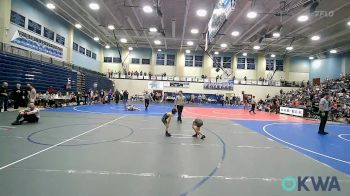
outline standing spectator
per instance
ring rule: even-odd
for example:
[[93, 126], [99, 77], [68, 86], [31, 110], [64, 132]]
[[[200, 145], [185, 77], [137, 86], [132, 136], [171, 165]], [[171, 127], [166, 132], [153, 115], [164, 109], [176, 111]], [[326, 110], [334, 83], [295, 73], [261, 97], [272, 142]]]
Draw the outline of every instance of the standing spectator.
[[21, 90], [21, 84], [17, 83], [19, 84], [16, 84], [16, 86], [11, 95], [11, 96], [14, 101], [14, 109], [18, 109], [19, 107], [19, 106], [23, 105], [23, 94]]
[[127, 90], [124, 90], [123, 95], [123, 103], [125, 107], [126, 110], [127, 108], [126, 107], [128, 100], [128, 98], [129, 94]]
[[119, 103], [120, 97], [120, 93], [117, 89], [114, 94], [115, 102], [117, 105]]
[[181, 123], [182, 123], [182, 112], [184, 107], [185, 101], [185, 97], [182, 92], [183, 91], [179, 91], [178, 95], [176, 96], [175, 103], [176, 108], [177, 106], [178, 116], [177, 121]]
[[102, 88], [99, 94], [100, 100], [98, 100], [102, 103], [104, 103], [104, 99], [105, 93], [103, 89]]
[[244, 76], [244, 81], [247, 82], [247, 78], [248, 77]]
[[29, 99], [29, 103], [35, 103], [37, 96], [36, 90], [30, 83], [29, 86], [28, 85], [30, 91], [28, 93]]
[[89, 94], [89, 105], [93, 105], [92, 104], [94, 100], [94, 90], [90, 89]]
[[250, 109], [249, 113], [254, 112], [252, 113], [256, 114], [255, 111], [256, 104], [255, 97], [254, 95], [251, 100], [251, 111]]
[[328, 100], [329, 96], [326, 92], [322, 97], [319, 103], [319, 108], [320, 122], [318, 134], [324, 135], [328, 134], [328, 133], [324, 131], [327, 121], [328, 117], [329, 107], [329, 102]]
[[4, 107], [4, 112], [8, 111], [7, 110], [8, 102], [8, 83], [4, 81], [2, 84], [2, 85], [0, 89], [0, 112], [1, 112], [3, 105]]
[[145, 110], [148, 110], [148, 107], [150, 102], [151, 96], [148, 91], [145, 91], [144, 97], [145, 105]]

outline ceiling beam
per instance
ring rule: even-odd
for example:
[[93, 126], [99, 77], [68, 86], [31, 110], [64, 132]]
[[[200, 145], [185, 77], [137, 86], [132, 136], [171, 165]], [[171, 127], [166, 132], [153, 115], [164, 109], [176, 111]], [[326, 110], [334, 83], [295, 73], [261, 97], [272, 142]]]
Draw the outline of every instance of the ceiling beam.
[[186, 1], [185, 6], [185, 12], [183, 26], [182, 31], [182, 35], [180, 47], [180, 50], [182, 50], [184, 38], [186, 30], [187, 22], [188, 15], [189, 11], [189, 7], [190, 7], [191, 0], [186, 0], [185, 3]]

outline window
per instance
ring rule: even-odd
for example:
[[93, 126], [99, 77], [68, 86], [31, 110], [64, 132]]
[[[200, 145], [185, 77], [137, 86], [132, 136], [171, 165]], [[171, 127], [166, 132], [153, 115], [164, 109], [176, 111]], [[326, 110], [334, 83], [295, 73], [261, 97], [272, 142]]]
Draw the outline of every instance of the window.
[[142, 64], [150, 64], [150, 59], [142, 59]]
[[156, 64], [159, 65], [164, 65], [165, 63], [165, 54], [157, 54]]
[[104, 57], [104, 62], [107, 63], [112, 63], [112, 57]]
[[74, 42], [73, 43], [73, 49], [74, 51], [78, 51], [78, 44]]
[[251, 70], [255, 70], [255, 59], [253, 58], [247, 58], [247, 69]]
[[85, 48], [81, 46], [79, 46], [79, 53], [86, 55], [85, 54]]
[[175, 65], [175, 55], [169, 55], [168, 53], [167, 58], [167, 65]]
[[231, 57], [223, 57], [223, 68], [231, 68], [231, 64], [232, 60]]
[[266, 69], [267, 71], [271, 71], [274, 70], [274, 59], [266, 59]]
[[283, 62], [284, 64], [283, 60], [276, 60], [276, 70], [279, 71], [283, 71]]
[[185, 66], [190, 67], [194, 66], [193, 65], [193, 56], [191, 55], [186, 55], [185, 58]]
[[117, 57], [113, 57], [113, 63], [121, 63], [121, 58]]
[[221, 57], [214, 57], [213, 60], [213, 66], [214, 68], [221, 67]]
[[91, 57], [91, 51], [87, 49], [86, 52], [86, 56]]
[[140, 64], [140, 59], [136, 58], [132, 58], [131, 61], [132, 64]]
[[96, 60], [96, 56], [97, 57], [96, 53], [92, 52], [92, 58]]
[[246, 58], [238, 58], [237, 61], [237, 69], [245, 69]]
[[203, 63], [203, 56], [195, 56], [195, 65], [193, 66], [198, 67], [202, 67]]

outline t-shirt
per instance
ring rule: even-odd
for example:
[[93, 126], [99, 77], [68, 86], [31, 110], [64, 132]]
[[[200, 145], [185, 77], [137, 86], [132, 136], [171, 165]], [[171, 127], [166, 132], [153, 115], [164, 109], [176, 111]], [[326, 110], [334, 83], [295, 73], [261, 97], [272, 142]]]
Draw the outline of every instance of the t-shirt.
[[182, 95], [178, 95], [176, 98], [176, 105], [183, 106], [184, 106], [185, 102], [185, 97]]
[[319, 103], [319, 108], [321, 112], [322, 110], [325, 111], [329, 111], [329, 103], [325, 98], [321, 98], [321, 99]]
[[150, 99], [151, 97], [152, 96], [148, 93], [147, 92], [144, 96], [145, 99]]
[[27, 112], [29, 114], [36, 114], [34, 115], [38, 118], [40, 118], [39, 108], [38, 110], [38, 108], [30, 109], [31, 108], [25, 110], [25, 112]]
[[30, 102], [35, 102], [36, 98], [36, 92], [35, 88], [32, 88], [29, 93], [29, 96]]
[[253, 97], [251, 100], [251, 104], [254, 104], [255, 106], [256, 102], [254, 98]]

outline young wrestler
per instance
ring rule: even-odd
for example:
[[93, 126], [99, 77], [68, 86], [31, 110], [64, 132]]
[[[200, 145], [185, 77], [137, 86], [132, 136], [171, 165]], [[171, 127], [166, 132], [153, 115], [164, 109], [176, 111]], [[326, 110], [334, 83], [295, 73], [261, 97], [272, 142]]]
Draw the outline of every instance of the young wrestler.
[[201, 133], [200, 130], [201, 126], [203, 125], [203, 121], [200, 119], [195, 119], [193, 122], [192, 127], [195, 132], [196, 133], [192, 136], [194, 137], [201, 136], [201, 139], [204, 139], [206, 136]]
[[168, 112], [164, 114], [161, 120], [165, 126], [166, 127], [165, 131], [166, 131], [165, 133], [166, 137], [171, 137], [171, 135], [168, 131], [171, 120], [173, 115], [174, 115], [178, 112], [177, 111], [174, 107], [171, 112]]

